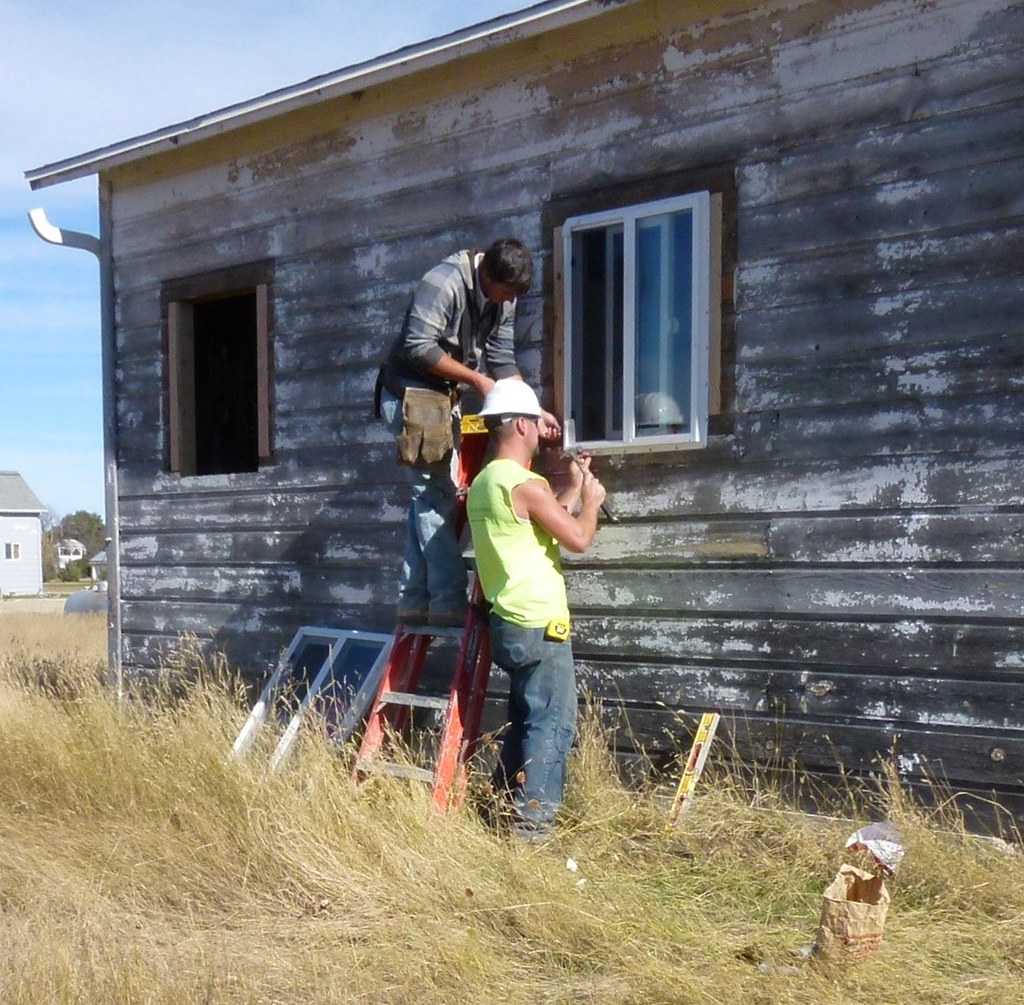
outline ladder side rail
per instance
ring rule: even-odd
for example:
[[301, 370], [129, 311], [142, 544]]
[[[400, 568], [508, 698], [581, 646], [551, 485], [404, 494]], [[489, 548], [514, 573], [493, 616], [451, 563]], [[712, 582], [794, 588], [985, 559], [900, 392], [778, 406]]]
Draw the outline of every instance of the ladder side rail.
[[468, 611], [449, 695], [448, 706], [440, 739], [432, 794], [435, 807], [442, 810], [449, 806], [459, 765], [459, 755], [465, 733], [464, 725], [469, 693], [469, 672], [476, 655], [479, 616], [475, 607], [471, 605]]
[[405, 632], [401, 624], [396, 630], [391, 653], [382, 675], [364, 731], [353, 775], [353, 781], [358, 782], [365, 767], [376, 758], [384, 744], [389, 729], [394, 732], [400, 731], [408, 720], [409, 706], [391, 704], [384, 697], [391, 692], [404, 693], [416, 688], [431, 636]]
[[489, 621], [490, 606], [484, 596], [478, 575], [474, 580], [470, 601], [471, 608], [477, 613], [474, 623], [473, 660], [467, 668], [469, 675], [466, 705], [465, 741], [460, 760], [464, 764], [468, 764], [478, 744], [482, 711], [490, 676], [491, 656]]
[[[378, 696], [379, 701], [386, 694], [390, 692], [416, 694], [428, 647], [432, 640], [432, 636], [418, 633], [413, 635], [408, 656], [399, 674], [395, 676], [390, 687], [386, 686], [384, 680]], [[384, 716], [396, 734], [406, 728], [411, 712], [411, 707], [407, 705], [391, 704], [382, 702]]]
[[491, 655], [489, 627], [484, 623], [479, 626], [474, 650], [470, 658], [471, 673], [467, 691], [464, 697], [463, 734], [457, 748], [457, 766], [448, 800], [449, 808], [456, 808], [462, 805], [468, 788], [469, 766], [479, 745], [481, 720], [491, 668]]
[[468, 766], [475, 754], [479, 746], [482, 715], [487, 693], [492, 665], [489, 627], [483, 625], [475, 662], [466, 720], [466, 737], [461, 760], [464, 766]]
[[[467, 725], [473, 721], [474, 680], [477, 672], [482, 635], [488, 636], [486, 620], [481, 617], [483, 606], [479, 579], [475, 577], [449, 696], [449, 705], [440, 739], [432, 795], [435, 808], [442, 811], [461, 805], [466, 789], [466, 763]], [[482, 468], [489, 444], [489, 437], [481, 416], [463, 416], [457, 480], [458, 491], [453, 523], [457, 538], [461, 538], [467, 524], [467, 494], [474, 477]], [[480, 727], [478, 713], [476, 731]], [[475, 741], [475, 732], [468, 736]]]
[[401, 672], [408, 658], [414, 637], [403, 633], [401, 624], [396, 630], [390, 655], [379, 683], [363, 735], [357, 757], [357, 774], [359, 762], [374, 757], [382, 746], [384, 738], [384, 715], [386, 710], [381, 701], [381, 695], [392, 688], [392, 683]]
[[434, 804], [441, 809], [461, 805], [466, 791], [468, 765], [478, 745], [482, 713], [490, 674], [491, 654], [487, 607], [478, 578], [474, 583], [461, 646], [450, 696], [450, 704], [441, 741], [438, 774], [434, 790]]

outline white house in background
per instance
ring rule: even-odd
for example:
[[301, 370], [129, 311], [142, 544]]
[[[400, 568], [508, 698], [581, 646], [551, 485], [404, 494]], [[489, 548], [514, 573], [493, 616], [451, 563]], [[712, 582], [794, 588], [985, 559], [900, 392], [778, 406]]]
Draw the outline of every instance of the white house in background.
[[0, 471], [0, 595], [22, 595], [37, 594], [42, 591], [42, 530], [41, 517], [46, 509], [18, 472]]
[[67, 538], [57, 542], [55, 551], [57, 565], [62, 571], [72, 562], [84, 560], [86, 556], [86, 546], [77, 539]]

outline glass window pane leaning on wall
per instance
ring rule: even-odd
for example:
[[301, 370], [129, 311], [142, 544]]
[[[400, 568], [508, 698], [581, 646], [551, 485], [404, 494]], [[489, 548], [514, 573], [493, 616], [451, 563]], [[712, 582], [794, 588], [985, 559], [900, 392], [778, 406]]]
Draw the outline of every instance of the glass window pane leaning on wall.
[[481, 412], [490, 433], [493, 459], [474, 480], [466, 500], [481, 588], [491, 605], [490, 628], [493, 661], [510, 675], [508, 726], [496, 771], [496, 788], [512, 805], [514, 834], [532, 842], [547, 839], [562, 801], [567, 757], [575, 733], [577, 702], [568, 605], [559, 545], [582, 554], [593, 542], [605, 489], [590, 470], [590, 456], [583, 454], [569, 469], [570, 485], [557, 497], [546, 479], [529, 468], [538, 450], [543, 413], [533, 390], [522, 381], [501, 379], [487, 392]]

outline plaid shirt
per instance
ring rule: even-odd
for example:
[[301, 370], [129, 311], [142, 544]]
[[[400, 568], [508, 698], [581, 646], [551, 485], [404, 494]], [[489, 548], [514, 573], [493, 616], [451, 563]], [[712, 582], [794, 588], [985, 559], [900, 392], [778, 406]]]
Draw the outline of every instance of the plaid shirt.
[[427, 371], [446, 355], [474, 370], [480, 370], [483, 361], [489, 375], [495, 379], [519, 375], [514, 352], [514, 335], [515, 301], [499, 306], [486, 301], [480, 294], [474, 252], [464, 250], [451, 255], [429, 271], [417, 285], [406, 313], [401, 333], [390, 350], [387, 366], [393, 377], [404, 384], [415, 382], [435, 386], [448, 384]]

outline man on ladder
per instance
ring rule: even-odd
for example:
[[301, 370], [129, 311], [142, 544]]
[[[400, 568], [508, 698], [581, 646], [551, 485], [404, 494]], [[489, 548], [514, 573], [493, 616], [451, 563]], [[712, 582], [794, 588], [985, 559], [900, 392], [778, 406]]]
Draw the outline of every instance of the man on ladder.
[[[513, 237], [494, 242], [486, 251], [464, 250], [451, 255], [424, 275], [413, 293], [402, 327], [379, 373], [376, 391], [376, 412], [397, 440], [398, 454], [411, 489], [407, 541], [400, 578], [398, 620], [407, 624], [428, 624], [435, 627], [461, 627], [465, 618], [467, 578], [452, 519], [456, 505], [456, 488], [452, 476], [452, 454], [458, 450], [459, 393], [465, 387], [483, 397], [497, 378], [521, 378], [515, 359], [513, 334], [517, 297], [528, 292], [533, 276], [532, 256], [523, 243]], [[552, 441], [561, 435], [560, 425], [552, 414], [542, 411], [543, 435]]]
[[568, 605], [558, 545], [578, 553], [586, 552], [594, 537], [605, 489], [589, 469], [589, 456], [581, 455], [579, 464], [570, 466], [571, 485], [557, 497], [546, 479], [529, 469], [538, 449], [543, 413], [533, 390], [520, 380], [500, 379], [487, 394], [480, 413], [489, 429], [495, 457], [474, 480], [467, 499], [467, 515], [471, 526], [479, 581], [491, 609], [489, 624], [492, 658], [510, 676], [509, 723], [495, 776], [499, 791], [509, 797], [514, 815], [513, 833], [532, 842], [547, 838], [562, 800], [567, 756], [575, 733], [577, 702]]

